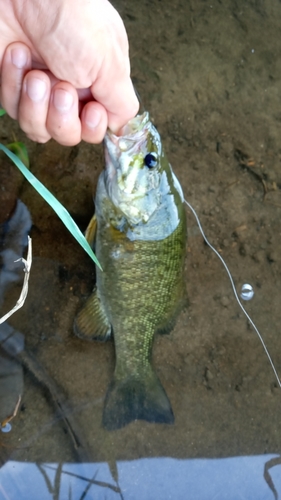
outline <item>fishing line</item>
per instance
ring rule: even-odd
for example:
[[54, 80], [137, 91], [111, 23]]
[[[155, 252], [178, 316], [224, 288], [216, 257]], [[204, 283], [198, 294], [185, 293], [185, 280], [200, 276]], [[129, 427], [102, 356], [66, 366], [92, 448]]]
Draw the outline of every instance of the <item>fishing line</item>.
[[203, 230], [198, 216], [194, 208], [184, 199], [184, 201], [189, 208], [192, 212], [195, 218], [199, 228], [206, 243], [211, 249], [215, 253], [222, 263], [228, 275], [233, 291], [235, 297], [241, 309], [248, 320], [256, 332], [265, 352], [270, 363], [275, 376], [279, 386], [281, 389], [281, 383], [278, 374], [268, 350], [262, 337], [258, 329], [249, 315], [243, 306], [238, 296], [232, 276], [228, 267], [224, 260], [217, 250], [212, 246], [205, 235]]

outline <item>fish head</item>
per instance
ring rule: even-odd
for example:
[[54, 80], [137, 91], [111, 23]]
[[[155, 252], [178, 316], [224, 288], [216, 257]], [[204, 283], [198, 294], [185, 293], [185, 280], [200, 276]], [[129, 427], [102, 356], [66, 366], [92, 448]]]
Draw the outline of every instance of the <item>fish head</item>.
[[163, 169], [162, 164], [163, 153], [160, 135], [150, 120], [149, 114], [146, 112], [129, 121], [127, 125], [123, 127], [119, 136], [108, 131], [105, 138], [105, 158], [106, 162], [105, 177], [105, 183], [108, 195], [112, 202], [125, 216], [129, 224], [133, 224], [146, 223], [161, 203], [160, 183]]

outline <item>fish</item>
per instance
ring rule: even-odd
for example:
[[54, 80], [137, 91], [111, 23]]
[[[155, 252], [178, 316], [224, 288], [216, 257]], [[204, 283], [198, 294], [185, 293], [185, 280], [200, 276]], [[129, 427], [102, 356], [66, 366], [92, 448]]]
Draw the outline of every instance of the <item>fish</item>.
[[187, 232], [183, 193], [179, 182], [172, 170], [163, 150], [160, 135], [150, 118], [147, 110], [128, 122], [118, 136], [108, 130], [104, 141], [105, 149], [105, 168], [99, 176], [95, 198], [95, 214], [86, 231], [86, 238], [93, 247], [103, 270], [96, 267], [96, 285], [92, 293], [74, 319], [74, 332], [78, 337], [90, 340], [107, 341], [113, 334], [115, 349], [115, 370], [105, 398], [102, 421], [104, 427], [108, 430], [120, 429], [134, 420], [143, 420], [153, 423], [174, 424], [174, 414], [168, 397], [152, 365], [152, 350], [155, 333], [167, 334], [173, 329], [178, 315], [186, 303], [184, 272]]

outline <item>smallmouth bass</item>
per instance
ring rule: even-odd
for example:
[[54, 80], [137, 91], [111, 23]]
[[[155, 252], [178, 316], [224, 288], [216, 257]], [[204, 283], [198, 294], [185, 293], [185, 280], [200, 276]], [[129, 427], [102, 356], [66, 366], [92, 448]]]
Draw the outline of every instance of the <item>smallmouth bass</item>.
[[162, 149], [160, 136], [146, 112], [129, 121], [122, 131], [122, 136], [117, 136], [108, 131], [105, 138], [105, 154], [106, 166], [99, 178], [95, 201], [95, 214], [86, 233], [87, 240], [94, 245], [96, 255], [104, 272], [96, 268], [97, 280], [95, 289], [75, 319], [74, 330], [79, 337], [88, 339], [107, 340], [113, 332], [115, 346], [116, 362], [114, 374], [106, 395], [103, 413], [103, 426], [109, 430], [118, 429], [136, 419], [169, 424], [174, 422], [173, 412], [167, 395], [151, 365], [153, 340], [155, 333], [169, 333], [173, 327], [177, 316], [186, 301], [183, 273], [186, 241], [186, 220], [181, 187]]

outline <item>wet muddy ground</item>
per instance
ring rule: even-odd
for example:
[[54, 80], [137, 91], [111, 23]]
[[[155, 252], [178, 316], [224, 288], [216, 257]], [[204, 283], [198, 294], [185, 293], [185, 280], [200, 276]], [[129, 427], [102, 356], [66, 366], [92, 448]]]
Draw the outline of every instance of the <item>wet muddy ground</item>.
[[[245, 306], [261, 333], [277, 369], [281, 375], [280, 301], [281, 207], [281, 188], [280, 33], [281, 3], [268, 0], [236, 1], [147, 1], [131, 2], [121, 0], [115, 3], [124, 20], [129, 35], [132, 75], [142, 101], [160, 132], [166, 153], [181, 184], [186, 198], [197, 211], [206, 235], [228, 264], [239, 291], [243, 283], [251, 283], [255, 291], [254, 299]], [[75, 312], [92, 288], [95, 276], [94, 266], [52, 211], [27, 182], [17, 180], [8, 187], [12, 199], [17, 189], [19, 198], [29, 207], [32, 218], [33, 262], [28, 299], [23, 309], [11, 318], [10, 323], [26, 335], [26, 346], [61, 391], [90, 461], [107, 461], [112, 465], [116, 461], [142, 457], [167, 456], [179, 458], [214, 457], [280, 453], [280, 427], [281, 393], [259, 339], [240, 309], [233, 295], [228, 277], [220, 261], [204, 243], [194, 217], [188, 209], [188, 238], [185, 274], [190, 306], [182, 312], [172, 334], [155, 338], [153, 358], [155, 368], [170, 398], [175, 416], [175, 425], [169, 426], [135, 422], [118, 431], [108, 432], [101, 427], [103, 400], [114, 369], [114, 347], [111, 341], [106, 344], [87, 343], [72, 336], [72, 323]], [[92, 199], [98, 176], [103, 167], [102, 147], [83, 144], [73, 148], [62, 147], [51, 141], [45, 145], [30, 143], [8, 117], [0, 119], [0, 139], [4, 144], [13, 141], [13, 134], [27, 144], [33, 172], [64, 204], [81, 228], [85, 229], [94, 209]], [[21, 407], [10, 434], [0, 436], [3, 445], [3, 459], [53, 462], [78, 460], [75, 445], [62, 420], [56, 417], [52, 397], [25, 365], [25, 386]], [[3, 310], [7, 310], [17, 300], [20, 290], [19, 284], [7, 294]], [[7, 162], [1, 156], [1, 165], [6, 168]]]

